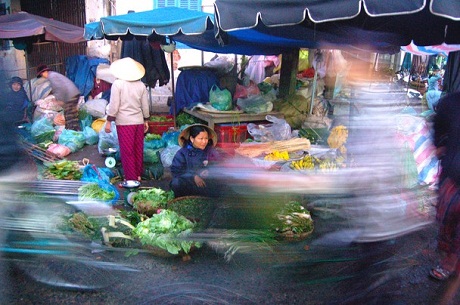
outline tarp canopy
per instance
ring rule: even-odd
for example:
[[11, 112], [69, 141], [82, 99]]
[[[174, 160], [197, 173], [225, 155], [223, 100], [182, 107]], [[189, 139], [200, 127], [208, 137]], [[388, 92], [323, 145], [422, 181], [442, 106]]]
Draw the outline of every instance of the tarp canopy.
[[287, 0], [283, 1], [269, 0], [215, 0], [216, 36], [225, 43], [229, 43], [228, 35], [236, 31], [246, 29], [264, 29], [265, 34], [277, 31], [285, 37], [297, 32], [297, 28], [305, 28], [310, 30], [315, 34], [307, 39], [322, 45], [326, 43], [332, 44], [337, 42], [334, 37], [336, 35], [356, 46], [398, 52], [393, 48], [388, 48], [388, 44], [395, 47], [406, 46], [413, 41], [417, 45], [422, 46], [460, 43], [460, 38], [457, 34], [460, 30], [460, 1], [454, 0], [393, 0], [389, 1], [373, 0], [331, 0], [327, 1], [307, 0]]
[[126, 14], [113, 16], [103, 17], [97, 22], [93, 22], [85, 25], [84, 34], [85, 39], [89, 40], [94, 39], [130, 39], [134, 36], [143, 36], [147, 37], [153, 34], [165, 36], [173, 36], [178, 34], [193, 35], [203, 34], [208, 29], [213, 29], [213, 15], [199, 11], [191, 10], [175, 7], [165, 7], [148, 11], [140, 12], [134, 12]]
[[402, 51], [416, 55], [442, 55], [447, 57], [450, 52], [459, 51], [460, 49], [460, 44], [450, 45], [444, 43], [440, 45], [428, 46], [418, 46], [411, 42], [412, 43], [408, 45], [400, 48]]
[[84, 28], [59, 21], [23, 12], [19, 12], [0, 16], [0, 39], [10, 39], [29, 38], [34, 37], [38, 38], [42, 36], [45, 41], [63, 42], [70, 43], [75, 43], [84, 42], [85, 40], [83, 36]]

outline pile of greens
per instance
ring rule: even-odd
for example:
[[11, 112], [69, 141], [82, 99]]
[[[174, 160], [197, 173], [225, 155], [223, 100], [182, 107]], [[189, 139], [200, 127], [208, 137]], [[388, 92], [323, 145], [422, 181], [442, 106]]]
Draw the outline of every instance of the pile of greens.
[[102, 188], [98, 183], [87, 183], [89, 184], [85, 184], [78, 189], [78, 192], [79, 200], [93, 200], [110, 201], [114, 199], [116, 195], [114, 191], [112, 190]]
[[60, 160], [62, 161], [50, 162], [44, 162], [44, 165], [46, 168], [44, 172], [44, 177], [49, 179], [66, 180], [81, 180], [82, 174], [78, 161]]
[[166, 191], [160, 188], [152, 188], [148, 189], [143, 189], [138, 191], [132, 198], [133, 202], [133, 208], [139, 212], [139, 213], [143, 213], [147, 215], [153, 214], [157, 209], [163, 209], [167, 207], [167, 202], [174, 198], [174, 193], [171, 191]]
[[278, 233], [283, 234], [287, 236], [293, 236], [308, 233], [312, 231], [314, 227], [313, 222], [309, 212], [297, 201], [290, 201], [283, 206], [279, 211], [275, 213], [274, 218], [272, 225], [273, 229]]
[[133, 231], [134, 235], [139, 238], [142, 245], [147, 246], [158, 247], [167, 251], [172, 254], [177, 255], [181, 251], [187, 254], [190, 252], [192, 246], [199, 247], [202, 245], [197, 242], [188, 240], [187, 237], [192, 231], [195, 225], [191, 221], [171, 210], [162, 210], [161, 212], [137, 224], [136, 228]]
[[196, 227], [200, 229], [205, 229], [210, 221], [214, 211], [215, 205], [212, 199], [206, 197], [192, 196], [186, 197], [180, 197], [168, 203], [167, 209], [174, 211], [192, 221], [196, 223]]

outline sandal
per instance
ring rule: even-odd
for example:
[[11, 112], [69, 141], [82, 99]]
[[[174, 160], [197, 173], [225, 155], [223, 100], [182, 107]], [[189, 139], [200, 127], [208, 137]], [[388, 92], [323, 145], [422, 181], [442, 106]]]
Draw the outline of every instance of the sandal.
[[450, 271], [446, 269], [439, 265], [430, 270], [430, 276], [434, 278], [435, 279], [442, 281], [446, 280], [452, 275], [453, 271]]

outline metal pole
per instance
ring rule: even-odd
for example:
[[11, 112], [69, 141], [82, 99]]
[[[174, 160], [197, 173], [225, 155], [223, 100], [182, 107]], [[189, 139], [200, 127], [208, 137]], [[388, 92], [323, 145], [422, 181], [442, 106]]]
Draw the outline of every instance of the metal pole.
[[171, 103], [173, 110], [173, 114], [174, 128], [176, 128], [176, 114], [175, 95], [175, 89], [174, 70], [174, 62], [173, 55], [174, 51], [170, 53], [171, 72], [172, 92], [172, 99]]
[[27, 49], [27, 47], [25, 51], [24, 49], [25, 62], [26, 68], [26, 76], [28, 80], [29, 84], [30, 102], [34, 102], [32, 98], [32, 83], [30, 78], [30, 74], [28, 60]]

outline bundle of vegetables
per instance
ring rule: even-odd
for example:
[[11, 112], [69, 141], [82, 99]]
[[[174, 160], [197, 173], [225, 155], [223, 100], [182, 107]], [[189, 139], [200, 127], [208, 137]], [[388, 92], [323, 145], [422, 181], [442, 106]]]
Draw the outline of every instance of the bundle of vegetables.
[[312, 232], [314, 228], [312, 219], [309, 212], [297, 201], [289, 201], [277, 212], [275, 213], [273, 222], [272, 227], [276, 232], [285, 238], [291, 239], [304, 238]]
[[186, 196], [182, 197], [179, 197], [168, 202], [167, 209], [174, 211], [190, 220], [195, 223], [197, 229], [205, 229], [208, 225], [212, 217], [214, 210], [215, 205], [213, 200], [211, 198], [199, 196]]
[[173, 121], [173, 118], [161, 115], [151, 115], [149, 119], [150, 122], [168, 122]]
[[82, 176], [82, 172], [78, 163], [78, 161], [60, 160], [61, 161], [49, 162], [44, 162], [44, 165], [46, 168], [43, 175], [45, 179], [69, 180], [80, 180]]
[[102, 187], [102, 185], [98, 183], [92, 182], [94, 183], [89, 183], [85, 184], [78, 189], [78, 194], [79, 200], [93, 200], [110, 201], [114, 199], [116, 195], [115, 191], [106, 187]]
[[200, 248], [201, 244], [187, 239], [187, 237], [192, 231], [194, 227], [194, 223], [173, 211], [169, 210], [163, 210], [159, 213], [154, 215], [150, 218], [139, 223], [133, 231], [134, 235], [139, 238], [142, 245], [149, 247], [157, 247], [167, 251], [168, 253], [176, 255], [181, 252], [188, 254], [193, 246]]
[[157, 149], [162, 148], [166, 146], [166, 142], [163, 140], [161, 135], [153, 133], [147, 133], [144, 139], [144, 149]]
[[150, 216], [156, 213], [158, 209], [163, 209], [167, 207], [167, 202], [174, 198], [174, 193], [171, 191], [166, 191], [160, 188], [151, 188], [149, 189], [144, 189], [140, 190], [134, 194], [132, 198], [133, 208], [140, 213], [145, 215]]
[[176, 122], [177, 126], [181, 127], [187, 125], [191, 125], [197, 123], [207, 123], [185, 112], [181, 111], [177, 116], [176, 118]]

